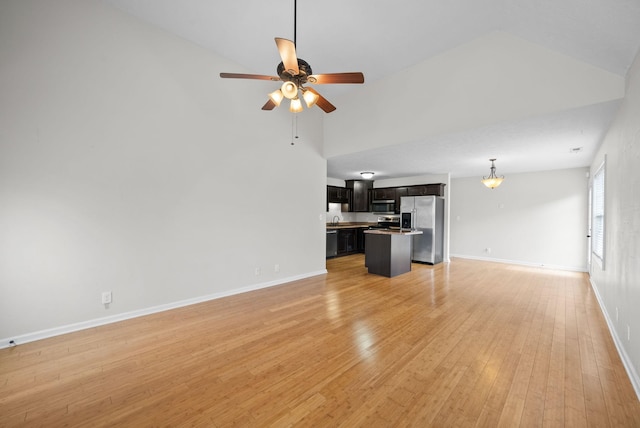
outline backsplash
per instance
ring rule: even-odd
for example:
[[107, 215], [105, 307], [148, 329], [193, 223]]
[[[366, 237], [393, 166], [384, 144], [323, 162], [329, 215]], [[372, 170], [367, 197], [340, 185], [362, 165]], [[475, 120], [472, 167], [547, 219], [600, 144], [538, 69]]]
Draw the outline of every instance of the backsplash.
[[333, 222], [334, 217], [338, 216], [341, 222], [376, 222], [378, 217], [378, 216], [371, 213], [355, 212], [341, 212], [341, 204], [335, 203], [329, 203], [329, 210], [326, 214], [326, 222], [329, 223]]

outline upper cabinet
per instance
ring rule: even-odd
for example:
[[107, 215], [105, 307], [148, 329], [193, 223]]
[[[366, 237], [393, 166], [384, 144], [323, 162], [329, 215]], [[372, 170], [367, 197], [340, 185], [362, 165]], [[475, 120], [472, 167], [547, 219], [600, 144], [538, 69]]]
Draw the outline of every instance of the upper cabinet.
[[370, 202], [369, 198], [373, 185], [373, 180], [347, 180], [345, 181], [347, 189], [352, 190], [352, 202], [349, 211], [354, 212], [370, 212]]
[[407, 189], [407, 196], [444, 196], [445, 194], [444, 190], [445, 184], [441, 183], [431, 184], [408, 186]]
[[395, 200], [395, 212], [400, 214], [401, 198], [404, 196], [445, 196], [445, 183], [439, 183], [407, 186], [399, 187], [373, 188], [373, 180], [345, 180], [346, 187], [342, 187], [327, 185], [327, 211], [329, 203], [339, 203], [343, 205], [342, 212], [371, 212], [371, 201], [388, 200]]
[[381, 200], [393, 200], [395, 203], [395, 213], [398, 214], [400, 213], [400, 198], [403, 196], [408, 196], [408, 187], [391, 187], [387, 188], [376, 188], [372, 190], [372, 201]]
[[372, 190], [372, 199], [373, 201], [380, 200], [395, 200], [396, 196], [396, 188], [376, 188]]
[[395, 210], [396, 214], [400, 214], [401, 201], [401, 197], [408, 196], [408, 187], [398, 187], [396, 188], [395, 189]]
[[351, 192], [350, 189], [334, 186], [327, 186], [327, 203], [349, 203], [350, 195]]

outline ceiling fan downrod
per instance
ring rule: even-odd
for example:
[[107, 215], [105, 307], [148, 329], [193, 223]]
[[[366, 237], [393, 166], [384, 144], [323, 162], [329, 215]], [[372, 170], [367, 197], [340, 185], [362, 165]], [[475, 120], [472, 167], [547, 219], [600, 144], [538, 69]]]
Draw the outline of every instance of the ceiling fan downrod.
[[294, 41], [294, 46], [296, 46], [297, 38], [297, 0], [294, 0], [294, 36], [293, 43]]

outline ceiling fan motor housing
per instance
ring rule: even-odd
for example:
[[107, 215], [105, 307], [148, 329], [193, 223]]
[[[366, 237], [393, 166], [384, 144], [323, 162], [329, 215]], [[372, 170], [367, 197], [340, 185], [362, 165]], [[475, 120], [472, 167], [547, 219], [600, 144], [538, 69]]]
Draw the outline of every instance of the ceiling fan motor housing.
[[297, 58], [298, 66], [299, 70], [299, 74], [295, 75], [291, 75], [285, 68], [283, 62], [280, 62], [277, 67], [277, 73], [283, 81], [294, 81], [300, 84], [307, 83], [307, 77], [312, 74], [312, 70], [310, 65], [303, 59]]

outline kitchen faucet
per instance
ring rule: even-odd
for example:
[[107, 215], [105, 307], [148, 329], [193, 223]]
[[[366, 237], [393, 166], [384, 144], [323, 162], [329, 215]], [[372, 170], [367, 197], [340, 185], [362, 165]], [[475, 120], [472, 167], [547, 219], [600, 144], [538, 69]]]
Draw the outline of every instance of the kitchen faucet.
[[336, 215], [337, 216], [334, 216], [332, 220], [332, 223], [335, 227], [336, 224], [337, 226], [340, 220], [340, 217]]

